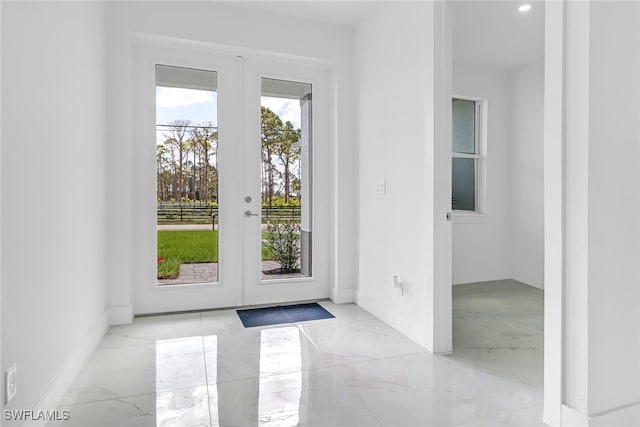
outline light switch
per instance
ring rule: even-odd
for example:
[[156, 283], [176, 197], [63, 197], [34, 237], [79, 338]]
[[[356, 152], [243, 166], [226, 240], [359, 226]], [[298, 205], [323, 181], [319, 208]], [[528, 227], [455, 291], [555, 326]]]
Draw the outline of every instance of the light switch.
[[384, 180], [376, 182], [375, 186], [375, 190], [377, 194], [386, 194], [386, 182], [387, 181]]

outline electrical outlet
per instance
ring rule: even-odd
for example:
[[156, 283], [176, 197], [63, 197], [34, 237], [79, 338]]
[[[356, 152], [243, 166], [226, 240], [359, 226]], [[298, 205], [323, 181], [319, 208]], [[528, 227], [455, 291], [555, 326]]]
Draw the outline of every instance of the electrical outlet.
[[5, 388], [6, 404], [8, 404], [15, 396], [17, 392], [17, 364], [15, 363], [9, 367], [5, 373]]

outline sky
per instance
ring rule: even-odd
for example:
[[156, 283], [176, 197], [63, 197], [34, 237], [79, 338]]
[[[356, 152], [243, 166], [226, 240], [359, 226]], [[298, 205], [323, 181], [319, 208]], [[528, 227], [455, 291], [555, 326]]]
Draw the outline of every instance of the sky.
[[[218, 123], [217, 114], [217, 92], [189, 89], [165, 87], [156, 87], [156, 124], [167, 124], [173, 120], [190, 120], [193, 126], [210, 121], [215, 127]], [[298, 100], [269, 97], [261, 97], [261, 104], [275, 112], [284, 122], [291, 121], [295, 128], [300, 128], [300, 108]], [[162, 144], [165, 138], [161, 131], [157, 131], [157, 143]]]
[[[156, 122], [158, 125], [167, 124], [174, 120], [189, 120], [194, 125], [210, 122], [215, 126], [217, 125], [217, 92], [199, 90], [165, 87], [156, 87]], [[166, 137], [162, 134], [167, 133], [162, 131], [167, 128], [158, 127], [156, 134], [156, 144], [163, 144]]]
[[300, 120], [301, 114], [299, 101], [291, 99], [264, 97], [261, 97], [261, 104], [275, 112], [280, 117], [283, 122], [290, 121], [296, 129], [301, 128]]

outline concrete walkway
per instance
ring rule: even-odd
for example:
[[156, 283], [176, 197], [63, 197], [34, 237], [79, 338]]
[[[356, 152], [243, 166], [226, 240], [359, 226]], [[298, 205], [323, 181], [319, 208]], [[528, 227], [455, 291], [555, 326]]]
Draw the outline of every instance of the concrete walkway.
[[[174, 231], [187, 230], [212, 230], [212, 224], [166, 224], [164, 225], [157, 225], [157, 231], [164, 230], [170, 230]], [[218, 229], [218, 225], [216, 222], [216, 230]]]
[[[183, 264], [180, 266], [179, 277], [175, 279], [158, 279], [158, 286], [171, 285], [175, 285], [207, 283], [214, 283], [218, 281], [218, 263], [196, 263], [192, 264]], [[304, 277], [301, 273], [279, 274], [266, 274], [262, 273], [262, 280], [273, 280], [287, 278]], [[262, 271], [268, 271], [280, 268], [280, 263], [273, 261], [262, 261]]]

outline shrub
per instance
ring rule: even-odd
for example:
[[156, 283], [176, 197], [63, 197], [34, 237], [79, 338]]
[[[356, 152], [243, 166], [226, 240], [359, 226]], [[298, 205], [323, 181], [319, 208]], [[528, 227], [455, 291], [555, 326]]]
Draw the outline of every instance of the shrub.
[[273, 220], [267, 226], [267, 235], [266, 246], [273, 256], [273, 259], [280, 263], [282, 269], [282, 273], [288, 273], [295, 272], [299, 269], [300, 249], [300, 224], [296, 222], [277, 220]]
[[[276, 195], [272, 197], [271, 202], [271, 206], [276, 206], [280, 207], [284, 206], [289, 207], [296, 206], [300, 206], [301, 204], [300, 200], [296, 198], [292, 197], [289, 198], [287, 203], [286, 204], [284, 200], [284, 196], [278, 195]], [[262, 205], [264, 206], [268, 206], [267, 202], [263, 202]]]

